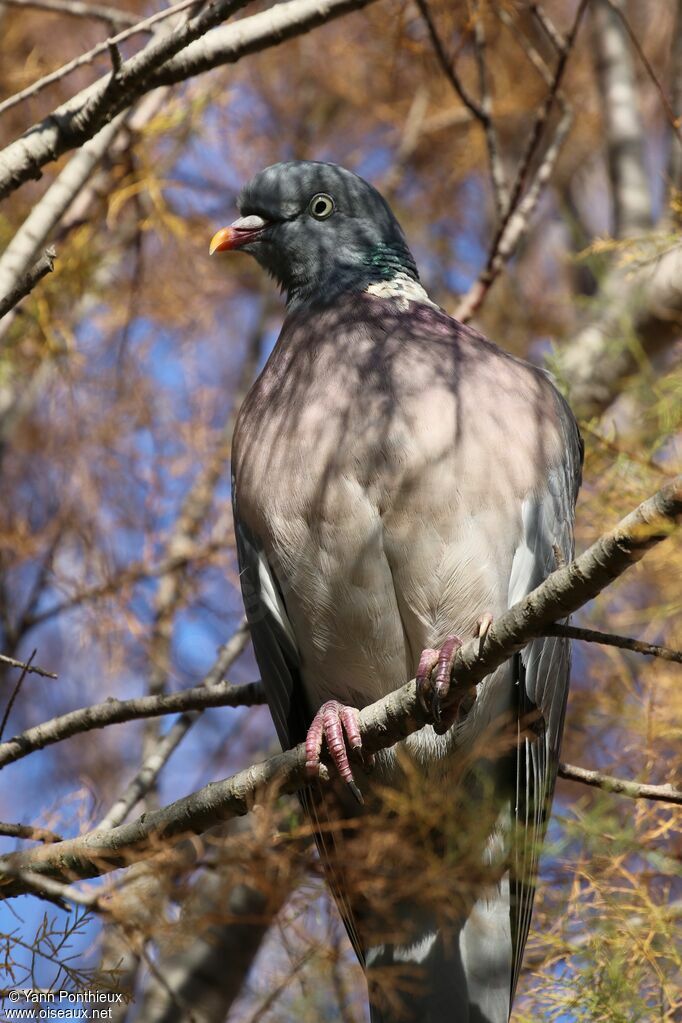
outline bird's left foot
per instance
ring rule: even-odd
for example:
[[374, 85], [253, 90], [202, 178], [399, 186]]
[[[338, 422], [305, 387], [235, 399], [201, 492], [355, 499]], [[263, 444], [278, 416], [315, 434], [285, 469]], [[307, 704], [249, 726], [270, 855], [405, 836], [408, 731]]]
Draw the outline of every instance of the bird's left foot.
[[440, 649], [427, 648], [422, 651], [416, 676], [418, 698], [424, 710], [432, 715], [434, 722], [434, 731], [438, 734], [444, 734], [456, 720], [460, 707], [460, 701], [456, 701], [447, 707], [443, 707], [443, 701], [448, 697], [452, 669], [457, 651], [462, 645], [462, 640], [455, 635], [449, 635]]
[[[434, 731], [438, 734], [444, 734], [457, 719], [462, 709], [468, 710], [472, 704], [471, 694], [465, 692], [459, 700], [455, 700], [447, 707], [442, 706], [450, 691], [452, 669], [457, 651], [463, 645], [461, 639], [455, 635], [449, 635], [440, 649], [427, 648], [422, 651], [416, 675], [417, 691], [419, 700], [426, 713], [430, 713], [434, 720]], [[473, 634], [480, 640], [479, 654], [482, 650], [486, 636], [494, 620], [491, 612], [485, 612], [478, 619]]]
[[[321, 756], [323, 744], [325, 742], [330, 756], [339, 773], [358, 802], [364, 803], [363, 797], [356, 783], [351, 769], [347, 744], [353, 754], [362, 754], [362, 741], [360, 727], [359, 711], [355, 708], [342, 704], [334, 699], [323, 704], [317, 712], [308, 730], [306, 740], [306, 772], [310, 778], [319, 778], [321, 770]], [[371, 757], [366, 757], [366, 766], [371, 766]]]

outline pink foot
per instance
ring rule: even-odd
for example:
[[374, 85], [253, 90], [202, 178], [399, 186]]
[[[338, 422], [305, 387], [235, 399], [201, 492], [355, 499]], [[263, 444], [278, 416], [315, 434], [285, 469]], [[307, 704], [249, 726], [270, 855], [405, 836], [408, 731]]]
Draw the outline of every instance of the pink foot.
[[454, 635], [449, 635], [439, 650], [427, 648], [421, 654], [416, 677], [418, 698], [424, 710], [432, 715], [434, 722], [434, 730], [438, 734], [442, 734], [449, 729], [457, 717], [460, 704], [456, 702], [448, 708], [443, 708], [443, 702], [449, 693], [452, 668], [457, 651], [462, 645], [461, 639]]
[[330, 756], [339, 773], [361, 805], [364, 801], [360, 790], [355, 782], [350, 764], [346, 742], [353, 753], [362, 754], [362, 743], [359, 720], [359, 711], [355, 708], [344, 705], [332, 699], [323, 704], [317, 712], [308, 730], [306, 741], [306, 771], [309, 777], [316, 778], [320, 777], [320, 760], [323, 746], [325, 742]]

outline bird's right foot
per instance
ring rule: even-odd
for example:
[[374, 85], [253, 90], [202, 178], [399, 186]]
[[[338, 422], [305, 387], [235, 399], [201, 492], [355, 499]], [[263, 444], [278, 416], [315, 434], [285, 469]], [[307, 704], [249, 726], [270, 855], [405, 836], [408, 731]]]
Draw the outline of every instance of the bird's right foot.
[[[323, 704], [315, 715], [307, 733], [306, 742], [306, 772], [310, 778], [320, 778], [322, 748], [325, 743], [329, 754], [341, 777], [346, 783], [351, 792], [360, 804], [364, 803], [364, 799], [354, 779], [350, 763], [347, 744], [353, 754], [362, 754], [362, 742], [358, 710], [334, 700], [330, 700]], [[370, 766], [371, 758], [366, 758], [367, 766]]]
[[448, 706], [442, 706], [450, 690], [452, 668], [457, 651], [462, 645], [462, 641], [457, 635], [449, 635], [439, 649], [427, 648], [423, 650], [420, 658], [416, 676], [418, 698], [424, 710], [432, 716], [434, 722], [433, 727], [436, 734], [443, 734], [451, 727], [458, 715], [461, 701], [454, 701]]

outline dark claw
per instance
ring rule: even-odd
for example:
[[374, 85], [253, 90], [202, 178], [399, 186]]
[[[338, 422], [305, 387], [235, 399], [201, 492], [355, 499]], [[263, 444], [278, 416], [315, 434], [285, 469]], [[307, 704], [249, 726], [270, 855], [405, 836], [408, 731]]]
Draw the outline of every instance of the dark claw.
[[364, 799], [360, 790], [357, 785], [353, 779], [347, 782], [348, 789], [360, 805], [363, 806], [364, 804]]
[[440, 694], [434, 689], [431, 702], [431, 714], [436, 724], [439, 725], [442, 719], [442, 710]]
[[416, 677], [417, 694], [420, 705], [427, 716], [432, 713], [432, 707], [431, 702], [428, 698], [428, 691], [430, 687], [432, 673], [438, 662], [439, 655], [439, 651], [431, 648], [425, 648], [421, 654], [417, 670]]

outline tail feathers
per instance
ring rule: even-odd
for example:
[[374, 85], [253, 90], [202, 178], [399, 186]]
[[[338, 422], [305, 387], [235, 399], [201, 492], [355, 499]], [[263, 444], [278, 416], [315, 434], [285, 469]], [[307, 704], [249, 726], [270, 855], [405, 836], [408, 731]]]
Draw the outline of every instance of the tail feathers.
[[366, 961], [370, 998], [370, 1023], [508, 1023], [510, 1011], [511, 976], [513, 959], [509, 909], [509, 886], [505, 879], [492, 897], [479, 899], [463, 924], [451, 928], [420, 926], [418, 938], [409, 945], [380, 945], [367, 951]]

